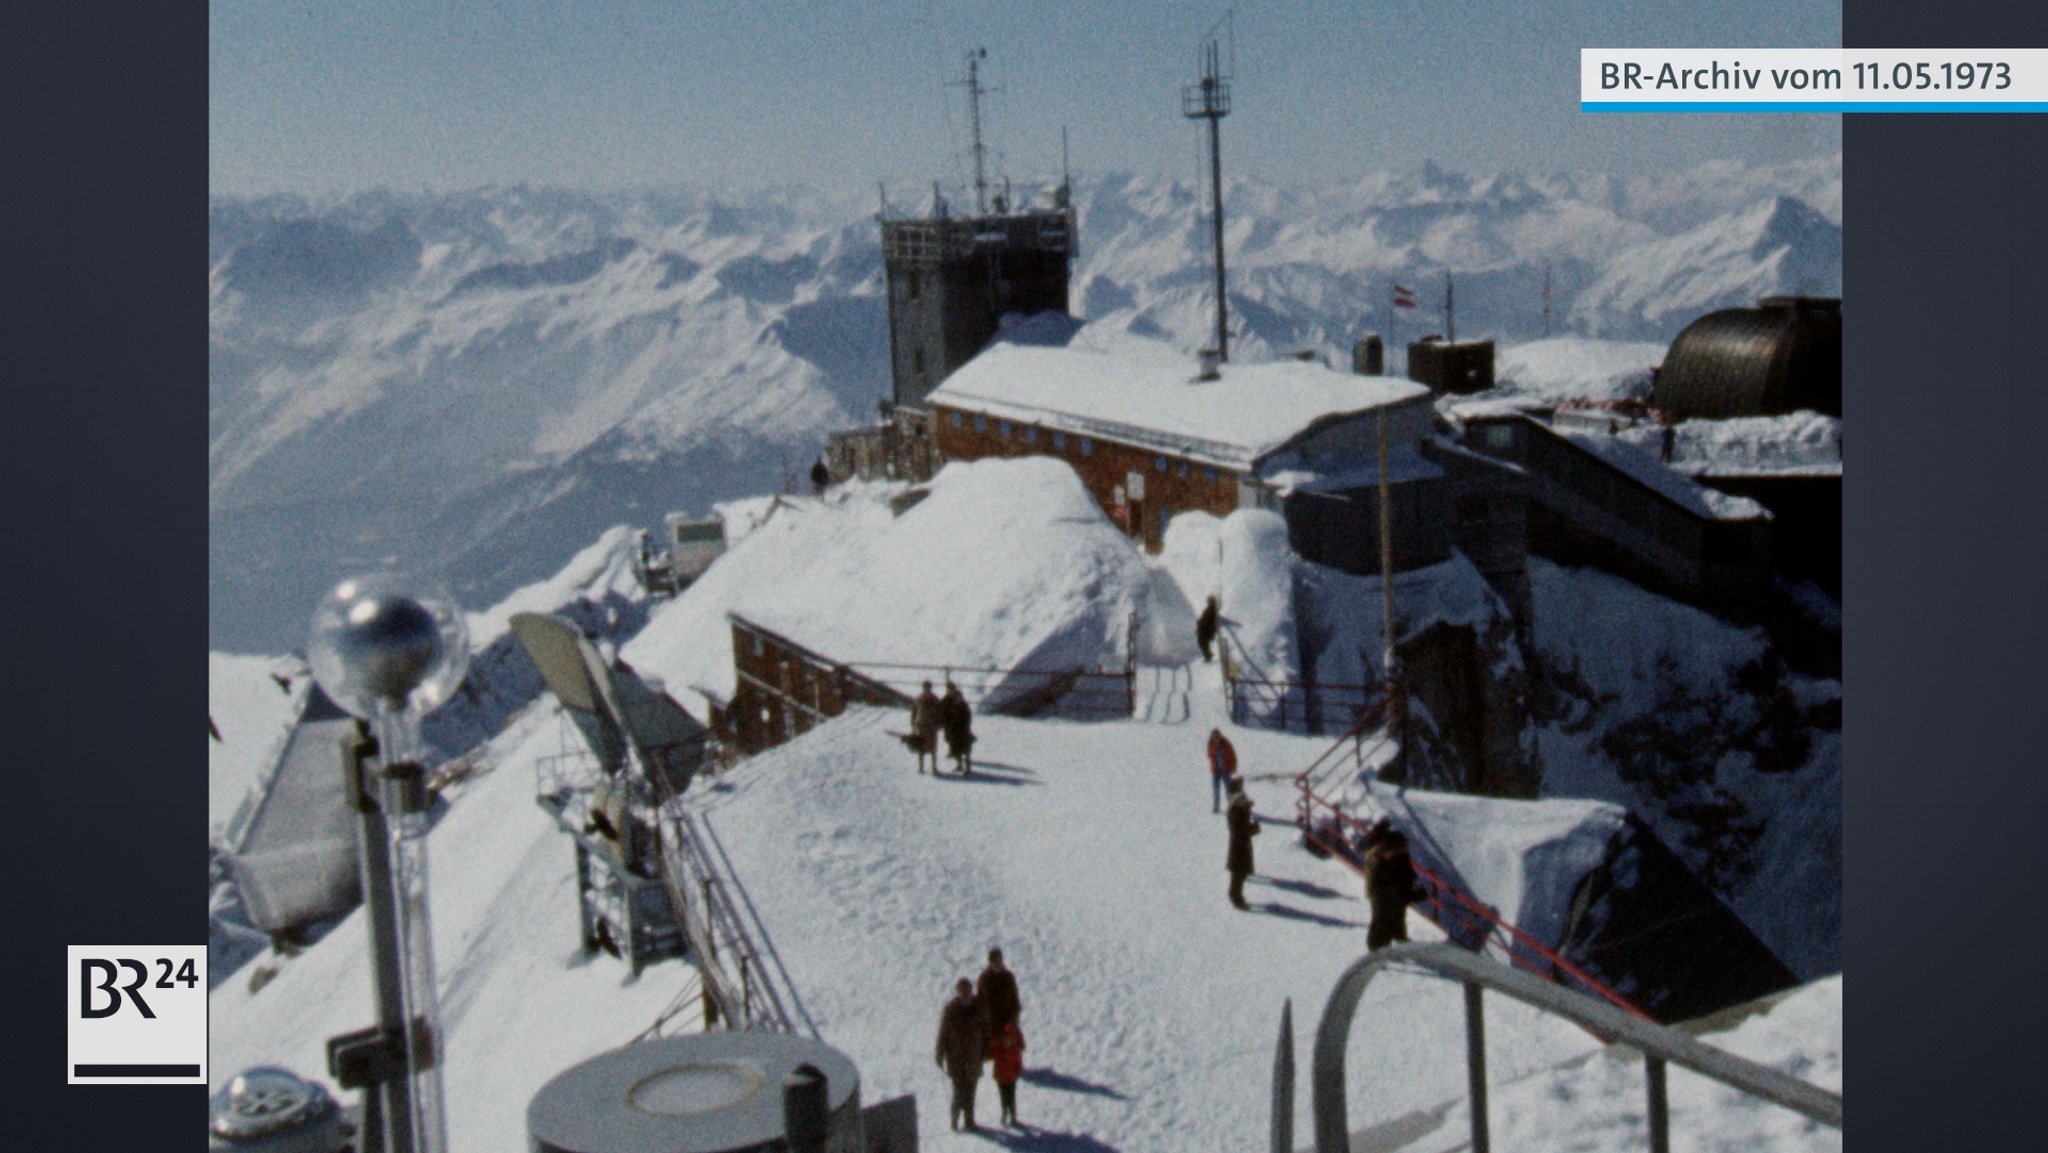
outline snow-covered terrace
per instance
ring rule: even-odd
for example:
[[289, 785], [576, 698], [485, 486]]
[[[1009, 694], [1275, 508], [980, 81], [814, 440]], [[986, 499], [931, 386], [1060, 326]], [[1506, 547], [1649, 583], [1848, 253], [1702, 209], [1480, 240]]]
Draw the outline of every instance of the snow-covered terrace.
[[728, 612], [836, 660], [989, 668], [1086, 667], [1118, 658], [1128, 619], [1150, 580], [1138, 551], [1107, 521], [1067, 465], [1048, 457], [951, 463], [928, 484], [925, 498], [907, 507], [890, 504], [902, 485], [849, 484], [827, 501], [789, 501], [753, 528], [621, 652], [638, 671], [658, 677], [688, 705], [689, 693], [729, 700], [736, 687]]
[[1685, 421], [1672, 426], [1671, 469], [1696, 477], [1840, 477], [1842, 469], [1841, 420], [1808, 410], [1785, 415]]
[[1122, 346], [1110, 352], [1079, 348], [1042, 348], [998, 343], [955, 372], [928, 399], [937, 406], [1173, 452], [1198, 462], [1244, 471], [1314, 428], [1344, 417], [1429, 402], [1424, 386], [1400, 378], [1342, 373], [1315, 363], [1295, 361], [1222, 365], [1217, 380], [1199, 381], [1197, 362], [1164, 346], [1154, 349]]

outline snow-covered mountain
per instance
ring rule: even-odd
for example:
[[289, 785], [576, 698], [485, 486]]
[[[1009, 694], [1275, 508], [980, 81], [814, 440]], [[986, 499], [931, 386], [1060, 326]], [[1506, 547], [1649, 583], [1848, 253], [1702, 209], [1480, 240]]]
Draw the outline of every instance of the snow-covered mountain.
[[[829, 430], [868, 418], [887, 389], [887, 326], [876, 225], [867, 204], [792, 188], [595, 195], [517, 187], [444, 195], [374, 192], [322, 203], [291, 197], [216, 200], [210, 208], [209, 440], [211, 643], [221, 649], [276, 651], [296, 645], [319, 591], [340, 573], [389, 557], [444, 571], [464, 603], [485, 604], [554, 569], [604, 527], [780, 487], [808, 464]], [[1362, 330], [1390, 328], [1395, 344], [1438, 328], [1444, 271], [1455, 271], [1458, 332], [1513, 341], [1539, 336], [1546, 267], [1557, 324], [1588, 334], [1664, 341], [1696, 313], [1778, 291], [1839, 292], [1840, 159], [1836, 157], [1769, 167], [1712, 166], [1654, 181], [1592, 176], [1465, 176], [1432, 166], [1337, 187], [1285, 187], [1242, 178], [1227, 189], [1234, 349], [1240, 360], [1310, 349], [1339, 361]], [[1211, 328], [1206, 227], [1191, 185], [1144, 177], [1100, 176], [1075, 185], [1081, 254], [1073, 275], [1073, 310], [1104, 331], [1164, 337], [1192, 350]], [[1414, 288], [1427, 307], [1390, 318], [1389, 285]]]

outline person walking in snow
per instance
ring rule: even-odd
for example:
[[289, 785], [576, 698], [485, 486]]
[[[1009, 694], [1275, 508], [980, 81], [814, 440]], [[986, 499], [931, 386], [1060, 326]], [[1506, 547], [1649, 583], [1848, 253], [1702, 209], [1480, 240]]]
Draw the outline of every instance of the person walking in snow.
[[1005, 967], [1003, 953], [1000, 948], [992, 948], [988, 954], [988, 965], [979, 976], [975, 991], [977, 1000], [983, 1006], [991, 1032], [1018, 1021], [1021, 1011], [1021, 1002], [1014, 974]]
[[933, 775], [937, 774], [938, 755], [937, 738], [941, 716], [941, 704], [930, 681], [924, 681], [920, 695], [913, 702], [910, 719], [911, 734], [908, 742], [917, 756], [917, 771], [923, 774], [926, 756], [930, 755]]
[[1244, 793], [1242, 778], [1233, 776], [1228, 785], [1230, 799], [1226, 815], [1229, 838], [1226, 866], [1230, 875], [1229, 902], [1239, 910], [1249, 909], [1242, 893], [1245, 879], [1255, 871], [1252, 838], [1259, 834], [1260, 830], [1253, 812], [1252, 800]]
[[964, 1129], [978, 1131], [974, 1118], [974, 1098], [983, 1063], [988, 1057], [988, 1032], [984, 1012], [974, 995], [973, 986], [965, 977], [956, 982], [956, 995], [943, 1008], [935, 1048], [935, 1062], [948, 1076], [953, 1089], [950, 1110], [952, 1130]]
[[1212, 649], [1218, 633], [1220, 617], [1220, 610], [1217, 596], [1208, 596], [1205, 607], [1197, 620], [1196, 637], [1205, 664], [1213, 659]]
[[975, 739], [972, 730], [972, 709], [956, 684], [948, 679], [946, 692], [940, 703], [940, 721], [948, 753], [961, 775], [967, 775], [971, 769], [971, 749]]
[[1237, 759], [1233, 744], [1217, 729], [1212, 729], [1207, 746], [1207, 757], [1212, 786], [1212, 813], [1220, 812], [1226, 784], [1236, 773]]
[[1405, 834], [1397, 829], [1376, 825], [1372, 842], [1365, 855], [1365, 888], [1371, 911], [1367, 942], [1368, 951], [1375, 951], [1396, 941], [1407, 942], [1406, 913], [1411, 902], [1426, 899], [1427, 893], [1419, 886]]
[[1022, 1057], [1025, 1047], [1024, 1038], [1018, 1025], [1012, 1022], [999, 1027], [990, 1043], [990, 1054], [993, 1076], [998, 1089], [1001, 1111], [1000, 1123], [1005, 1127], [1016, 1126], [1016, 1086], [1022, 1072]]

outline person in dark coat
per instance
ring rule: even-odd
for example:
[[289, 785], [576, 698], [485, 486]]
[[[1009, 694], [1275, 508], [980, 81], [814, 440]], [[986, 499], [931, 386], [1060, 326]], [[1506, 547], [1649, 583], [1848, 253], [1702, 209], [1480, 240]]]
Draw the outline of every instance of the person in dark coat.
[[1226, 866], [1230, 875], [1229, 898], [1231, 904], [1241, 910], [1249, 909], [1242, 892], [1245, 879], [1255, 871], [1252, 838], [1261, 832], [1253, 814], [1252, 800], [1244, 793], [1242, 778], [1231, 777], [1228, 787], [1230, 799], [1226, 814], [1229, 838]]
[[972, 732], [972, 709], [956, 684], [948, 680], [946, 692], [940, 703], [940, 722], [949, 756], [961, 774], [965, 775], [971, 771], [971, 749], [975, 739]]
[[974, 1117], [974, 1098], [983, 1063], [987, 1058], [989, 1034], [983, 1009], [974, 995], [973, 985], [962, 977], [956, 984], [956, 995], [944, 1006], [935, 1046], [935, 1063], [946, 1072], [953, 1089], [950, 1111], [952, 1129], [978, 1130]]
[[830, 472], [823, 459], [819, 458], [811, 468], [810, 475], [815, 495], [822, 496], [830, 482]]
[[1212, 786], [1212, 813], [1221, 811], [1222, 798], [1227, 782], [1236, 774], [1237, 760], [1234, 745], [1217, 729], [1212, 729], [1207, 746], [1207, 756]]
[[1213, 659], [1212, 649], [1218, 632], [1220, 615], [1218, 599], [1213, 595], [1208, 597], [1205, 607], [1197, 620], [1196, 638], [1206, 664]]
[[1426, 899], [1427, 893], [1419, 886], [1405, 834], [1397, 829], [1376, 826], [1372, 843], [1365, 856], [1365, 888], [1371, 911], [1367, 942], [1368, 951], [1374, 951], [1396, 941], [1407, 942], [1406, 913], [1411, 902]]
[[937, 738], [941, 720], [941, 704], [930, 681], [924, 681], [920, 695], [913, 702], [910, 719], [911, 733], [909, 742], [917, 756], [917, 771], [923, 773], [927, 754], [931, 757], [932, 771], [936, 776], [938, 760]]
[[976, 999], [983, 1007], [991, 1034], [1007, 1024], [1015, 1024], [1021, 1015], [1021, 1002], [1014, 974], [1005, 967], [1002, 950], [993, 947], [989, 952], [987, 966], [979, 977], [976, 989]]

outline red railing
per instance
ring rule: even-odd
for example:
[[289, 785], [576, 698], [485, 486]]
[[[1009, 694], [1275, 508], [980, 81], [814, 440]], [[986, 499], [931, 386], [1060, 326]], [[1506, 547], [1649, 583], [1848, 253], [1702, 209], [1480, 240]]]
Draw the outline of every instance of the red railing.
[[[1439, 874], [1416, 861], [1413, 868], [1429, 896], [1414, 907], [1454, 941], [1480, 952], [1491, 945], [1503, 953], [1510, 964], [1562, 983], [1570, 983], [1645, 1021], [1654, 1019], [1597, 978], [1507, 921]], [[1362, 769], [1366, 748], [1390, 748], [1395, 740], [1385, 729], [1367, 736], [1367, 728], [1385, 717], [1366, 716], [1295, 779], [1300, 793], [1296, 819], [1307, 843], [1321, 848], [1363, 876], [1364, 866], [1354, 839], [1368, 832], [1373, 823], [1345, 811], [1321, 792], [1347, 762]]]

